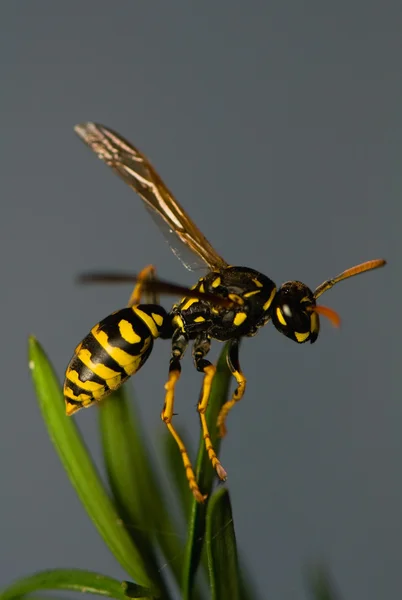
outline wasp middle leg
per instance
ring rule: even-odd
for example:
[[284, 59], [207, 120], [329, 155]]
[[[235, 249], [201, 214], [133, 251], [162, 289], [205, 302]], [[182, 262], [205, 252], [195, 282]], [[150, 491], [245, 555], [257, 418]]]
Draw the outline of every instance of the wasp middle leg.
[[209, 458], [219, 477], [223, 482], [227, 479], [227, 474], [219, 460], [213, 446], [206, 419], [206, 411], [208, 406], [211, 390], [212, 382], [216, 372], [216, 367], [209, 361], [204, 358], [209, 351], [211, 343], [210, 339], [205, 335], [201, 335], [195, 341], [193, 349], [193, 355], [194, 363], [198, 371], [204, 373], [203, 385], [200, 398], [197, 407], [199, 413], [206, 450]]
[[228, 414], [235, 404], [241, 400], [244, 394], [246, 387], [246, 378], [242, 372], [239, 361], [239, 339], [234, 337], [230, 342], [227, 358], [227, 364], [232, 374], [236, 378], [237, 386], [233, 394], [231, 399], [226, 402], [222, 407], [218, 416], [217, 425], [219, 429], [219, 433], [221, 437], [225, 436], [227, 431], [225, 423]]
[[188, 336], [183, 331], [178, 329], [173, 335], [172, 340], [172, 353], [170, 361], [168, 380], [165, 385], [166, 393], [164, 406], [161, 415], [162, 419], [175, 440], [181, 453], [184, 466], [190, 489], [198, 502], [204, 502], [207, 497], [200, 492], [197, 482], [195, 474], [186, 448], [181, 438], [172, 424], [172, 420], [174, 412], [174, 398], [176, 385], [181, 373], [181, 360], [187, 347], [189, 340]]

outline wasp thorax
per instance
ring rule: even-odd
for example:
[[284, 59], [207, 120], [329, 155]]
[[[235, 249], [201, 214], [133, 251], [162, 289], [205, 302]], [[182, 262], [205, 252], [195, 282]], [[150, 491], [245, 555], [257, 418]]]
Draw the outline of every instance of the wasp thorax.
[[279, 289], [273, 301], [271, 309], [271, 317], [274, 325], [281, 333], [300, 344], [309, 341], [314, 344], [318, 336], [319, 330], [319, 319], [318, 315], [314, 310], [316, 303], [313, 293], [305, 284], [297, 281], [290, 281], [283, 284]]

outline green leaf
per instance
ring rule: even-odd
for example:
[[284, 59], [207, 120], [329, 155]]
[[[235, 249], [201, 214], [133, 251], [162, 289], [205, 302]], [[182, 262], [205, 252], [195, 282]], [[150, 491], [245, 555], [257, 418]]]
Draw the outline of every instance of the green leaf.
[[241, 591], [236, 543], [229, 492], [225, 489], [219, 489], [212, 497], [208, 503], [206, 533], [206, 543], [209, 567], [212, 600], [219, 600], [223, 598], [234, 600], [241, 600]]
[[308, 578], [311, 595], [314, 600], [339, 600], [339, 596], [327, 570], [323, 567], [316, 567], [309, 570], [307, 578]]
[[[147, 481], [146, 465], [141, 464], [141, 446], [135, 432], [128, 404], [122, 388], [118, 390], [101, 402], [98, 411], [104, 457], [109, 483], [119, 515], [131, 537], [147, 563], [152, 570], [152, 577], [161, 588], [163, 584], [159, 573], [153, 544], [152, 521], [152, 512], [145, 509], [149, 500], [149, 492]], [[139, 465], [136, 458], [140, 460]]]
[[[159, 484], [146, 446], [144, 434], [141, 430], [138, 416], [134, 415], [127, 396], [127, 386], [123, 386], [99, 404], [100, 425], [104, 457], [110, 485], [118, 511], [132, 538], [148, 562], [153, 565], [153, 580], [158, 581], [161, 589], [164, 587], [157, 564], [154, 541], [157, 541], [175, 577], [176, 581], [180, 583], [181, 573], [181, 562], [173, 559], [180, 557], [183, 551], [178, 533], [166, 508], [163, 490]], [[164, 595], [169, 596], [165, 588]]]
[[[200, 560], [205, 532], [206, 509], [209, 499], [204, 503], [199, 503], [192, 497], [192, 503], [184, 561], [182, 589], [184, 600], [191, 600], [194, 581]], [[217, 370], [213, 381], [209, 403], [206, 416], [212, 443], [218, 455], [220, 445], [220, 441], [216, 424], [220, 409], [228, 397], [229, 388], [232, 376], [227, 366], [226, 360], [228, 345], [226, 344], [217, 363]], [[210, 495], [213, 484], [217, 476], [206, 451], [201, 431], [199, 447], [196, 464], [196, 474], [201, 493]]]
[[[126, 581], [121, 583], [124, 590], [125, 596], [128, 598], [132, 598], [139, 599], [146, 598], [152, 600], [155, 598], [159, 598], [160, 596], [156, 596], [152, 595], [152, 594], [152, 590], [149, 590], [131, 582]], [[144, 593], [151, 595], [144, 596]], [[164, 594], [163, 598], [167, 598]]]
[[[188, 482], [184, 468], [180, 451], [176, 442], [172, 435], [167, 431], [163, 438], [163, 454], [168, 466], [167, 468], [174, 485], [177, 496], [181, 506], [183, 516], [186, 523], [189, 521], [193, 496], [190, 491]], [[191, 454], [191, 444], [186, 431], [178, 428], [177, 431], [185, 446]], [[199, 585], [193, 584], [191, 595], [193, 600], [199, 600], [203, 597]], [[183, 559], [183, 550], [177, 557], [178, 562], [182, 565]], [[205, 568], [206, 573], [208, 576], [208, 569]], [[204, 579], [203, 584], [207, 583]]]
[[[127, 600], [125, 593], [126, 585], [112, 578], [93, 572], [73, 569], [71, 570], [58, 569], [43, 571], [19, 580], [15, 582], [0, 594], [1, 600], [13, 600], [40, 590], [66, 590], [76, 592], [87, 593], [110, 597], [119, 600]], [[136, 597], [148, 598], [152, 598], [150, 591], [145, 588], [141, 588], [142, 596]], [[137, 591], [140, 589], [137, 585]]]
[[[64, 594], [63, 595], [49, 594], [46, 590], [45, 593], [41, 595], [42, 594], [29, 594], [28, 599], [29, 600], [67, 600], [68, 598], [69, 597]], [[19, 599], [23, 598], [23, 596], [18, 596]], [[0, 591], [0, 599], [2, 598], [1, 593]]]
[[241, 600], [262, 600], [262, 598], [255, 588], [255, 586], [252, 582], [251, 577], [249, 574], [248, 569], [245, 563], [242, 559], [241, 553], [237, 553], [241, 555], [238, 557], [239, 567], [240, 589], [240, 596]]
[[120, 518], [103, 485], [73, 419], [66, 416], [63, 395], [53, 369], [40, 345], [34, 337], [29, 338], [29, 363], [40, 407], [51, 439], [57, 451], [65, 469], [85, 508], [106, 543], [116, 558], [130, 576], [138, 583], [148, 588], [154, 587], [149, 570], [139, 550], [135, 545], [121, 522]]

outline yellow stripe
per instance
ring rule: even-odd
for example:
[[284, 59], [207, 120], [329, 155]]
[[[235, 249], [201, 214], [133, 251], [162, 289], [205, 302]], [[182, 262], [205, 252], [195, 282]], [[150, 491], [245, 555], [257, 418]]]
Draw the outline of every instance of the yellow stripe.
[[132, 307], [133, 312], [147, 325], [150, 332], [153, 338], [158, 338], [159, 336], [159, 331], [157, 326], [155, 322], [152, 317], [151, 318], [148, 314], [137, 307]]
[[248, 292], [243, 295], [243, 297], [247, 298], [260, 293], [260, 290], [253, 290], [255, 291]]
[[159, 327], [162, 326], [164, 318], [162, 317], [164, 316], [154, 313], [152, 313], [152, 317], [155, 322]]
[[128, 320], [122, 319], [118, 324], [120, 334], [124, 340], [131, 344], [135, 344], [141, 342], [141, 338], [134, 330], [132, 325]]
[[266, 311], [270, 306], [277, 292], [276, 287], [274, 287], [269, 298], [265, 303], [263, 306], [263, 310]]
[[78, 405], [69, 401], [67, 397], [65, 397], [65, 405], [66, 415], [69, 416], [73, 415], [76, 412], [86, 407], [83, 403]]
[[[133, 358], [131, 364], [124, 367], [125, 370], [128, 376], [132, 375], [139, 369], [143, 355], [142, 351], [141, 354]], [[151, 338], [150, 336], [147, 340], [146, 344], [143, 349], [144, 351], [147, 347], [148, 348]]]
[[221, 283], [221, 279], [219, 276], [211, 283], [211, 287], [215, 288], [219, 286]]
[[310, 336], [310, 332], [302, 333], [294, 332], [294, 334], [298, 342], [301, 343], [305, 341]]
[[205, 318], [201, 316], [200, 316], [196, 318], [195, 317], [194, 322], [201, 323], [199, 322], [204, 322], [205, 320]]
[[80, 380], [78, 372], [75, 370], [69, 370], [67, 374], [66, 373], [66, 378], [73, 383], [77, 385], [84, 390], [91, 392], [95, 396], [95, 392], [99, 392], [104, 395], [105, 389], [105, 385], [100, 384], [96, 382], [88, 380], [84, 382]]
[[85, 406], [93, 402], [92, 395], [81, 393], [77, 396], [75, 395], [71, 389], [66, 385], [65, 384], [63, 392], [67, 403], [67, 399], [70, 398], [73, 400], [78, 401], [84, 406]]
[[173, 318], [172, 323], [173, 325], [183, 331], [184, 331], [184, 323], [182, 318], [178, 315], [177, 315]]
[[263, 283], [262, 283], [257, 279], [253, 278], [255, 279], [252, 279], [252, 280], [255, 284], [257, 287], [261, 288], [263, 287]]
[[189, 288], [190, 289], [192, 290], [197, 289], [197, 285], [198, 286], [202, 287], [203, 285], [204, 278], [200, 278], [194, 285]]
[[287, 324], [285, 320], [281, 309], [279, 308], [281, 307], [277, 307], [276, 311], [276, 315], [278, 320], [283, 326], [287, 326]]
[[[77, 356], [83, 363], [89, 369], [94, 373], [106, 381], [113, 379], [121, 375], [119, 373], [113, 370], [101, 363], [96, 363], [92, 362], [92, 355], [88, 349], [81, 349]], [[105, 348], [106, 352], [108, 350]], [[69, 375], [67, 372], [67, 377]], [[132, 360], [132, 357], [129, 358]], [[114, 349], [110, 347], [112, 350]]]
[[181, 308], [182, 311], [188, 310], [193, 304], [199, 302], [199, 300], [195, 298], [190, 298]]
[[240, 312], [235, 315], [235, 317], [233, 323], [235, 326], [239, 326], [246, 320], [247, 316], [247, 314], [243, 312]]
[[237, 294], [232, 293], [228, 295], [228, 298], [233, 302], [237, 304], [242, 305], [244, 304], [244, 301], [242, 297]]
[[[67, 379], [81, 388], [91, 393], [96, 400], [100, 400], [108, 391], [105, 385], [99, 384], [95, 382], [91, 381], [82, 382], [79, 377], [78, 372], [74, 370], [70, 370], [66, 375]], [[112, 390], [116, 389], [121, 385], [122, 381], [122, 376], [120, 373], [109, 379], [102, 378], [107, 382], [107, 386]]]
[[[99, 325], [96, 325], [91, 331], [92, 334], [106, 352], [110, 356], [122, 367], [124, 368], [132, 362], [133, 358], [131, 355], [127, 353], [123, 350], [114, 347], [109, 344], [107, 334], [103, 331], [99, 329]], [[95, 370], [100, 365], [88, 366], [97, 374], [106, 379], [110, 378], [116, 375], [117, 373], [105, 367], [109, 372], [110, 370], [112, 374], [106, 376], [102, 375]]]
[[79, 343], [81, 344], [78, 344], [74, 351], [74, 355], [75, 354], [77, 355], [80, 350], [82, 346], [82, 342]]

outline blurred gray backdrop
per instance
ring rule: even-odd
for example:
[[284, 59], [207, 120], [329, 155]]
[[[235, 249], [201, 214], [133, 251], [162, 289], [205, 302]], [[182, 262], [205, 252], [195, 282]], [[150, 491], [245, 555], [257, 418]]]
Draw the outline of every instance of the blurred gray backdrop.
[[[165, 181], [215, 247], [229, 262], [258, 268], [278, 283], [297, 278], [312, 286], [361, 261], [384, 256], [390, 262], [386, 268], [339, 285], [325, 296], [325, 303], [338, 310], [344, 322], [339, 332], [324, 322], [318, 343], [299, 347], [268, 326], [242, 346], [242, 365], [249, 381], [246, 397], [230, 415], [221, 458], [229, 477], [238, 542], [263, 598], [306, 599], [302, 569], [315, 561], [328, 564], [345, 598], [373, 600], [397, 596], [402, 586], [401, 565], [402, 516], [400, 376], [395, 363], [400, 336], [400, 228], [402, 101], [402, 8], [400, 2], [202, 2], [36, 2], [3, 4], [0, 19], [1, 92], [0, 96], [2, 328], [0, 451], [0, 586], [35, 570], [56, 567], [80, 567], [124, 577], [82, 509], [50, 444], [33, 394], [26, 358], [27, 334], [36, 333], [61, 376], [76, 344], [98, 320], [126, 303], [130, 288], [77, 288], [73, 279], [80, 270], [93, 268], [135, 270], [152, 261], [164, 278], [190, 285], [196, 280], [174, 257], [136, 196], [76, 138], [72, 128], [77, 121], [96, 120], [117, 130], [147, 153]], [[154, 399], [140, 407], [144, 423], [156, 449], [164, 426], [159, 419], [170, 344], [161, 342], [134, 382], [139, 397]], [[200, 431], [195, 407], [201, 380], [187, 355], [176, 402], [177, 421], [196, 442]], [[75, 417], [97, 459], [99, 455], [95, 409]]]

